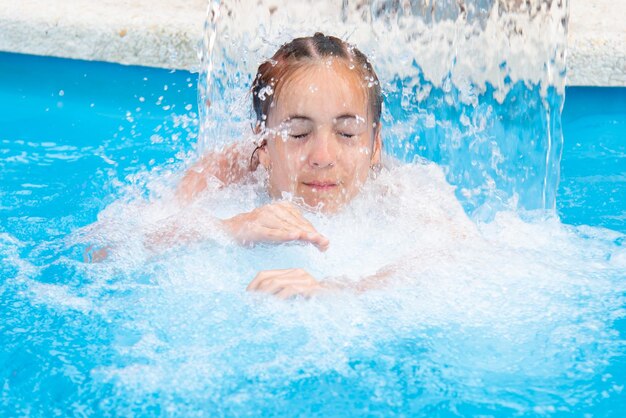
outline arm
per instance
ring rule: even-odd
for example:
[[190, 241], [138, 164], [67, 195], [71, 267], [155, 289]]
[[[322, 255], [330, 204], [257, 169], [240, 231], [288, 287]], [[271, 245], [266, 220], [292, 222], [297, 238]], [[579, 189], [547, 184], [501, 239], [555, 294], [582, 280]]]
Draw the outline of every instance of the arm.
[[219, 219], [213, 217], [205, 211], [195, 206], [187, 206], [177, 213], [159, 221], [149, 227], [145, 234], [144, 245], [150, 251], [158, 253], [178, 245], [182, 245], [200, 242], [208, 239], [212, 237], [217, 239], [221, 236], [226, 236], [222, 223]]
[[314, 295], [327, 292], [348, 291], [359, 294], [369, 291], [386, 287], [395, 277], [399, 279], [399, 273], [406, 271], [416, 272], [421, 270], [428, 269], [437, 264], [442, 260], [449, 260], [454, 258], [454, 254], [445, 249], [433, 249], [426, 254], [399, 259], [394, 263], [386, 265], [375, 273], [364, 277], [357, 281], [348, 280], [344, 277], [332, 277], [320, 282], [303, 269], [268, 270], [259, 272], [245, 290], [268, 293], [280, 298], [285, 299], [299, 295], [308, 298]]
[[308, 298], [317, 294], [329, 291], [333, 292], [338, 291], [351, 291], [355, 293], [362, 293], [369, 290], [382, 288], [388, 284], [389, 280], [397, 270], [398, 266], [394, 265], [390, 265], [385, 267], [372, 275], [367, 276], [356, 282], [338, 279], [333, 279], [320, 282], [303, 269], [289, 269], [260, 271], [248, 286], [246, 290], [268, 293], [273, 295], [281, 299], [287, 299], [298, 295]]
[[[300, 210], [289, 202], [279, 202], [265, 205], [248, 212], [239, 214], [231, 218], [222, 220], [214, 217], [194, 203], [196, 195], [207, 188], [211, 178], [217, 179], [223, 186], [242, 181], [258, 167], [258, 159], [252, 158], [255, 149], [253, 144], [236, 143], [219, 152], [210, 152], [186, 172], [176, 192], [179, 202], [179, 210], [174, 214], [144, 226], [144, 246], [150, 251], [159, 253], [177, 245], [188, 244], [222, 236], [228, 236], [240, 244], [248, 246], [263, 242], [277, 244], [295, 241], [314, 244], [322, 251], [326, 250], [329, 244], [328, 239], [319, 233], [308, 220], [304, 218]], [[114, 246], [109, 245], [103, 248], [89, 246], [83, 255], [85, 262], [99, 262], [107, 258]]]
[[210, 180], [217, 180], [221, 187], [244, 181], [260, 164], [255, 155], [256, 146], [250, 141], [232, 144], [220, 151], [209, 152], [185, 173], [176, 193], [181, 205], [181, 211], [173, 216], [159, 222], [154, 231], [150, 232], [146, 240], [147, 247], [153, 250], [157, 250], [181, 243], [197, 242], [206, 238], [211, 231], [217, 228], [232, 238], [240, 244], [248, 246], [258, 243], [272, 243], [276, 244], [293, 241], [307, 242], [316, 245], [321, 251], [325, 251], [329, 244], [328, 239], [318, 233], [310, 222], [304, 218], [300, 209], [288, 202], [279, 202], [265, 205], [248, 212], [239, 214], [231, 218], [222, 220], [212, 218], [207, 212], [194, 207], [193, 203], [197, 195], [208, 188]]
[[206, 154], [186, 172], [177, 189], [177, 196], [183, 203], [190, 203], [196, 196], [207, 188], [209, 179], [213, 178], [218, 180], [223, 186], [240, 182], [245, 179], [248, 175], [256, 170], [259, 164], [257, 159], [253, 157], [254, 152], [256, 148], [254, 144], [250, 142], [243, 143], [237, 142], [219, 151], [212, 151]]
[[325, 251], [328, 247], [329, 243], [328, 239], [319, 233], [308, 220], [303, 217], [300, 210], [288, 202], [278, 202], [269, 204], [224, 220], [215, 218], [197, 206], [190, 205], [185, 207], [179, 212], [161, 221], [151, 230], [146, 233], [145, 245], [150, 250], [158, 252], [176, 245], [199, 242], [213, 236], [219, 236], [220, 232], [233, 239], [238, 243], [245, 246], [252, 246], [258, 243], [268, 243], [277, 244], [296, 241], [306, 243], [310, 243], [318, 247], [320, 251]]

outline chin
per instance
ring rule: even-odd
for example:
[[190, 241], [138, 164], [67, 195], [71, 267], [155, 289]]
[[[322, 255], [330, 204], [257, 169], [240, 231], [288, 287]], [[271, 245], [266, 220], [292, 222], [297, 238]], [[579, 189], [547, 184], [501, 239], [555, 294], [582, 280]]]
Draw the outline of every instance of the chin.
[[312, 211], [319, 212], [326, 214], [333, 214], [338, 212], [348, 203], [340, 199], [321, 199], [317, 198], [313, 199], [306, 199], [305, 197], [304, 202]]

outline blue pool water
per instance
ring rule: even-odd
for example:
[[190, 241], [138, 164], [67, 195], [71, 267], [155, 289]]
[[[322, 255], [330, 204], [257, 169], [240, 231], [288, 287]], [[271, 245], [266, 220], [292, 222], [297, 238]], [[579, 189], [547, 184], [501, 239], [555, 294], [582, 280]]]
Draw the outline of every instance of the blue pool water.
[[[2, 54], [2, 104], [3, 165], [1, 175], [4, 184], [17, 186], [2, 188], [3, 229], [19, 232], [8, 224], [22, 216], [49, 216], [79, 218], [58, 233], [66, 234], [74, 228], [92, 222], [99, 211], [114, 198], [115, 180], [124, 183], [126, 176], [150, 168], [181, 160], [181, 153], [190, 153], [195, 143], [197, 130], [177, 119], [193, 119], [197, 113], [196, 75], [184, 72], [172, 72], [136, 67], [124, 67], [100, 63], [73, 62], [71, 66], [62, 60], [10, 54]], [[566, 104], [563, 113], [564, 146], [558, 205], [559, 215], [564, 223], [595, 225], [626, 232], [625, 136], [626, 94], [624, 88], [573, 87], [567, 89]], [[57, 181], [42, 188], [21, 186], [54, 169]], [[71, 201], [82, 195], [91, 203], [75, 202], [87, 209], [76, 214]], [[46, 160], [23, 171], [19, 164], [38, 159]], [[55, 77], [46, 77], [39, 69], [44, 64]], [[67, 157], [58, 147], [71, 147]], [[23, 207], [32, 207], [34, 213], [24, 214]]]
[[[243, 250], [194, 248], [150, 260], [128, 257], [92, 266], [81, 262], [84, 245], [71, 234], [95, 221], [103, 209], [155, 194], [154, 180], [173, 185], [197, 140], [196, 76], [188, 73], [0, 53], [0, 361], [0, 415], [67, 416], [144, 414], [149, 415], [305, 415], [536, 416], [619, 416], [626, 407], [625, 287], [626, 179], [626, 88], [567, 88], [563, 116], [564, 144], [558, 200], [560, 221], [526, 226], [504, 219], [484, 231], [509, 244], [511, 251], [471, 264], [479, 252], [460, 257], [466, 267], [447, 263], [451, 277], [469, 277], [459, 284], [448, 280], [447, 272], [423, 272], [441, 278], [442, 288], [424, 282], [404, 295], [379, 293], [336, 300], [278, 305], [244, 296], [238, 279], [221, 270]], [[278, 256], [269, 249], [243, 256], [260, 260]], [[429, 302], [451, 300], [443, 312]], [[488, 270], [500, 259], [508, 270]], [[513, 227], [522, 238], [505, 236]], [[287, 248], [296, 260], [299, 248]], [[490, 280], [480, 282], [483, 267]], [[528, 259], [537, 264], [526, 272]]]
[[626, 88], [569, 88], [566, 94], [566, 103], [563, 113], [563, 127], [565, 143], [561, 168], [561, 177], [558, 206], [561, 219], [567, 223], [595, 225], [626, 232], [626, 121]]

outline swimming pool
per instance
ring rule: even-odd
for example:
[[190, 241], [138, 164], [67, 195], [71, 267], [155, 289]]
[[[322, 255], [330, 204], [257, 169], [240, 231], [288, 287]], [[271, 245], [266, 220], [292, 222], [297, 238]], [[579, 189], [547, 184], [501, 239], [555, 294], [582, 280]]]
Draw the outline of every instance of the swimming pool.
[[[306, 415], [546, 416], [618, 416], [626, 407], [623, 389], [626, 378], [624, 302], [626, 210], [626, 89], [568, 88], [563, 118], [565, 140], [558, 205], [562, 223], [606, 228], [569, 228], [553, 220], [527, 226], [502, 218], [484, 232], [508, 250], [490, 259], [478, 250], [460, 256], [466, 267], [444, 261], [446, 273], [433, 266], [422, 274], [441, 280], [394, 292], [327, 300], [281, 304], [245, 296], [237, 279], [222, 271], [240, 250], [223, 247], [197, 247], [167, 254], [156, 260], [129, 257], [95, 266], [81, 262], [84, 246], [70, 238], [74, 231], [91, 223], [108, 206], [159, 193], [155, 178], [170, 185], [197, 140], [196, 77], [189, 73], [7, 54], [0, 54], [0, 84], [0, 210], [0, 311], [1, 412], [5, 415], [243, 415]], [[259, 265], [279, 256], [271, 249], [245, 255]], [[490, 270], [490, 264], [507, 259], [507, 270]], [[302, 256], [299, 246], [286, 249], [292, 260]], [[484, 257], [476, 265], [469, 258]], [[237, 273], [247, 275], [246, 265]]]

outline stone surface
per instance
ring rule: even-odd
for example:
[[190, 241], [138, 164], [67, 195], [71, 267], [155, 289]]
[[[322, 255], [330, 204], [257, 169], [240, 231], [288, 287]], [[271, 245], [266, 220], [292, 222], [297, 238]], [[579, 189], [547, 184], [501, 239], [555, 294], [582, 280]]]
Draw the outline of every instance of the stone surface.
[[[198, 69], [199, 61], [197, 52], [202, 35], [208, 0], [0, 0], [0, 50], [14, 52], [113, 62], [170, 68]], [[570, 0], [570, 14], [568, 44], [568, 85], [582, 85], [626, 86], [626, 2], [610, 0]]]
[[570, 14], [568, 40], [568, 85], [619, 86], [626, 86], [626, 1], [620, 0], [570, 0]]
[[40, 55], [46, 55], [91, 60], [97, 60], [158, 67], [196, 69], [199, 60], [197, 54], [198, 44], [202, 36], [207, 4], [206, 0], [10, 0], [0, 0], [0, 50]]

